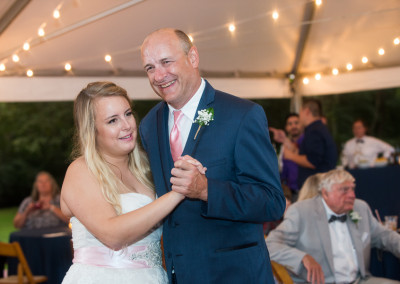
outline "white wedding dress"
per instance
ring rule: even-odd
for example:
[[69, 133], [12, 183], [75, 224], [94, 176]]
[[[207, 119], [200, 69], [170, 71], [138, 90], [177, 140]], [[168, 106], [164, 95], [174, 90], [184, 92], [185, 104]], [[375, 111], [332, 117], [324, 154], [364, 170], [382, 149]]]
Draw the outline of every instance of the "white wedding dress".
[[[106, 247], [98, 240], [82, 225], [78, 219], [72, 216], [71, 220], [74, 251], [74, 260], [62, 283], [65, 284], [95, 284], [109, 284], [138, 283], [142, 284], [149, 283], [149, 284], [168, 283], [167, 275], [162, 266], [162, 260], [160, 244], [160, 240], [162, 231], [161, 226], [139, 241], [120, 251], [114, 251]], [[121, 194], [121, 201], [122, 213], [126, 213], [144, 206], [153, 201], [149, 196], [136, 193], [128, 193], [126, 194]]]

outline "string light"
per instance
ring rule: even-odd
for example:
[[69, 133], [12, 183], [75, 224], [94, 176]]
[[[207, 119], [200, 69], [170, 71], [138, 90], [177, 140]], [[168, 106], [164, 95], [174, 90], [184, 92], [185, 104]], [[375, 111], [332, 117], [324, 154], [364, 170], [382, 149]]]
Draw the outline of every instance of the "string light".
[[308, 83], [309, 85], [309, 80], [306, 76], [304, 79], [303, 77], [303, 84], [307, 85]]
[[333, 68], [332, 70], [332, 74], [335, 76], [339, 74], [339, 70], [337, 68]]
[[58, 19], [60, 18], [60, 13], [58, 9], [57, 9], [53, 11], [53, 18]]
[[400, 39], [399, 38], [395, 38], [393, 42], [394, 42], [395, 45], [399, 45], [400, 41]]
[[378, 52], [379, 55], [384, 55], [385, 51], [383, 48], [380, 48]]
[[66, 71], [70, 71], [72, 68], [70, 64], [68, 63], [66, 63], [64, 68], [65, 68]]
[[319, 73], [318, 72], [315, 76], [316, 81], [317, 80], [320, 80], [321, 78], [321, 74]]
[[24, 42], [23, 49], [23, 50], [28, 51], [30, 49], [30, 45], [27, 41], [25, 44]]
[[234, 24], [230, 24], [229, 26], [229, 30], [230, 32], [234, 32], [236, 28]]
[[272, 14], [272, 18], [275, 20], [277, 20], [279, 17], [279, 13], [275, 10]]
[[319, 6], [322, 4], [322, 0], [315, 0], [316, 5]]
[[45, 35], [45, 32], [43, 28], [39, 28], [38, 30], [38, 34], [41, 38], [42, 37]]
[[353, 67], [351, 63], [349, 63], [346, 65], [346, 69], [349, 71], [353, 69]]
[[15, 62], [19, 62], [20, 59], [18, 55], [16, 54], [15, 53], [12, 57], [12, 60]]
[[1, 63], [0, 66], [0, 71], [5, 71], [6, 67], [4, 63]]
[[112, 57], [111, 56], [107, 54], [104, 59], [105, 59], [106, 62], [110, 62], [112, 59]]
[[368, 62], [368, 58], [364, 56], [363, 58], [362, 56], [362, 63], [364, 63], [364, 64]]
[[29, 70], [27, 70], [26, 74], [28, 77], [32, 77], [33, 76], [33, 72], [30, 68]]
[[188, 35], [189, 38], [192, 43], [193, 41], [193, 37], [190, 35]]

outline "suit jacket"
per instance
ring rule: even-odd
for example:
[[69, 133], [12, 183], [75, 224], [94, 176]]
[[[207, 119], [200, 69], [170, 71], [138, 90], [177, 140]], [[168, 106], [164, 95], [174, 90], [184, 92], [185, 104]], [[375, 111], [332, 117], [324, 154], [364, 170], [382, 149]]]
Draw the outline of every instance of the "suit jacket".
[[[321, 266], [324, 273], [326, 283], [335, 283], [334, 272], [333, 256], [327, 216], [325, 209], [323, 205], [321, 196], [296, 203], [289, 207], [286, 214], [283, 222], [267, 237], [266, 242], [270, 250], [271, 255], [271, 259], [283, 265], [293, 273], [292, 277], [295, 282], [306, 282], [307, 276], [307, 271], [302, 263], [303, 257], [307, 254], [311, 255]], [[346, 221], [355, 250], [360, 273], [362, 278], [370, 274], [368, 270], [370, 262], [370, 255], [371, 247], [375, 247], [385, 249], [390, 251], [399, 257], [400, 255], [400, 236], [394, 231], [388, 229], [381, 225], [373, 216], [369, 207], [366, 202], [356, 199], [353, 210], [361, 215], [361, 219], [356, 224], [349, 217]]]
[[[280, 184], [276, 154], [270, 142], [267, 121], [263, 109], [256, 104], [213, 89], [207, 81], [206, 86], [199, 103], [198, 110], [214, 107], [214, 120], [207, 126], [203, 126], [195, 139], [194, 137], [199, 125], [193, 124], [182, 155], [190, 155], [200, 161], [207, 169], [206, 176], [208, 180], [208, 202], [186, 198], [164, 221], [163, 232], [164, 249], [167, 271], [171, 281], [171, 271], [173, 266], [179, 284], [184, 283], [256, 283], [273, 283], [268, 253], [263, 237], [262, 222], [280, 219], [285, 207], [285, 201]], [[161, 196], [171, 190], [170, 178], [173, 161], [170, 153], [168, 127], [168, 108], [166, 102], [161, 102], [153, 108], [141, 122], [140, 131], [143, 146], [148, 154], [157, 194]]]

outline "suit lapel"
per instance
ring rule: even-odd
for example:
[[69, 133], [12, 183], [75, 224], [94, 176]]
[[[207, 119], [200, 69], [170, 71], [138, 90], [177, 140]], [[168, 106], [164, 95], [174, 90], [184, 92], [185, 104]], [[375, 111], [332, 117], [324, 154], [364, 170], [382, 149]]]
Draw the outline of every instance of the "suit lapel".
[[170, 151], [168, 132], [168, 107], [166, 103], [157, 111], [157, 124], [158, 144], [160, 156], [162, 171], [165, 184], [165, 188], [169, 191], [170, 189], [169, 182], [171, 169], [173, 168], [173, 164], [172, 157]]
[[[197, 147], [203, 133], [206, 129], [206, 127], [201, 127], [199, 132], [196, 137], [196, 139], [194, 139], [196, 133], [199, 125], [195, 123], [193, 123], [184, 149], [183, 152], [182, 156], [186, 155], [190, 155], [191, 157], [195, 157]], [[206, 81], [205, 80], [206, 85], [198, 106], [194, 119], [198, 116], [197, 115], [198, 111], [204, 109], [209, 108], [211, 103], [214, 101], [215, 91], [210, 84]]]
[[366, 274], [365, 268], [364, 259], [362, 254], [363, 250], [361, 238], [362, 238], [361, 233], [356, 224], [351, 220], [350, 216], [348, 216], [346, 223], [348, 227], [352, 241], [352, 243], [356, 252], [356, 254], [359, 270], [360, 268], [360, 273], [363, 278]]
[[335, 270], [334, 271], [333, 257], [330, 233], [327, 216], [324, 206], [322, 202], [322, 197], [319, 197], [315, 199], [316, 204], [315, 208], [316, 208], [314, 212], [315, 212], [316, 227], [318, 230], [322, 244], [323, 249], [329, 264], [331, 271], [333, 275]]

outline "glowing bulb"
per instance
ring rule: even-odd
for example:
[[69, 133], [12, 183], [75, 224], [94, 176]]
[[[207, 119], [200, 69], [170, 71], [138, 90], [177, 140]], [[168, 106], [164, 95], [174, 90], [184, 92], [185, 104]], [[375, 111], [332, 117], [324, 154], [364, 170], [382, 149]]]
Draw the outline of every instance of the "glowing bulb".
[[5, 64], [1, 63], [0, 66], [0, 71], [5, 71], [6, 67], [5, 68]]
[[364, 64], [368, 62], [368, 58], [364, 56], [363, 58], [362, 56], [362, 63], [364, 63]]
[[58, 11], [57, 9], [53, 11], [53, 17], [56, 19], [60, 18], [60, 14], [59, 9]]
[[353, 67], [351, 63], [348, 63], [346, 66], [347, 70], [349, 70], [349, 71], [353, 69]]
[[234, 32], [236, 28], [234, 24], [230, 24], [229, 26], [229, 30], [230, 32]]
[[315, 2], [317, 6], [320, 6], [322, 4], [322, 0], [316, 0]]
[[279, 13], [275, 10], [272, 15], [272, 17], [275, 21], [276, 20], [279, 18]]
[[319, 73], [318, 72], [315, 76], [316, 81], [317, 80], [320, 80], [321, 78], [321, 74]]
[[290, 74], [289, 77], [290, 80], [294, 80], [295, 78], [295, 74]]
[[333, 68], [332, 70], [332, 74], [336, 76], [337, 75], [339, 74], [339, 70], [337, 68]]
[[20, 59], [18, 55], [16, 54], [15, 53], [12, 57], [12, 59], [14, 62], [18, 62]]
[[45, 35], [45, 32], [43, 28], [39, 28], [38, 30], [38, 34], [41, 38], [42, 37]]
[[105, 61], [108, 62], [110, 62], [112, 58], [111, 56], [107, 54], [105, 57]]
[[23, 44], [23, 48], [26, 52], [27, 51], [30, 49], [30, 44], [26, 42], [26, 43]]
[[70, 71], [72, 67], [70, 67], [72, 66], [68, 63], [65, 64], [65, 69], [66, 71]]
[[33, 72], [30, 68], [29, 70], [27, 70], [26, 74], [28, 77], [32, 77], [33, 76]]
[[400, 41], [400, 39], [399, 38], [395, 38], [394, 40], [394, 44], [397, 45], [399, 45]]
[[309, 80], [306, 76], [303, 80], [303, 84], [307, 85], [308, 83], [309, 85]]
[[188, 36], [191, 42], [193, 42], [193, 37], [190, 35]]
[[383, 48], [380, 48], [378, 52], [380, 56], [381, 55], [384, 55], [385, 52]]

